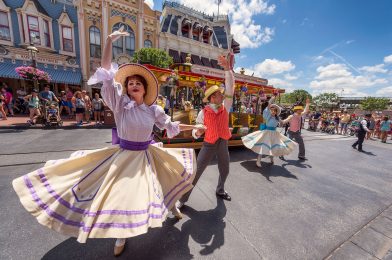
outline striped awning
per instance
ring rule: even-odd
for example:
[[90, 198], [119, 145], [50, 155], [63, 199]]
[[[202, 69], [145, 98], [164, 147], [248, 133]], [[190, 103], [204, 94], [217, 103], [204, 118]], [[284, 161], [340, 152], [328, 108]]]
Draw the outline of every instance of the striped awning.
[[[57, 70], [53, 67], [48, 65], [46, 69], [42, 64], [38, 64], [38, 68], [48, 73], [51, 77], [51, 83], [59, 83], [75, 85], [81, 85], [81, 81], [82, 77], [80, 69], [76, 69], [68, 68], [65, 71], [63, 66], [58, 66]], [[21, 77], [16, 73], [15, 69], [20, 66], [24, 66], [22, 61], [17, 61], [14, 63], [4, 60], [4, 62], [0, 62], [0, 77], [7, 78], [21, 79]]]

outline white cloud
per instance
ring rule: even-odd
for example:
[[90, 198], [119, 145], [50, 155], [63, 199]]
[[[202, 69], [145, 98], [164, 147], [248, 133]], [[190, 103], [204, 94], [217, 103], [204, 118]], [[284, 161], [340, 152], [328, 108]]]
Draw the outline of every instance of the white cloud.
[[320, 55], [319, 56], [313, 57], [314, 62], [315, 61], [319, 61], [325, 58], [323, 57], [325, 56]]
[[[274, 28], [267, 27], [263, 27], [255, 22], [254, 16], [261, 15], [271, 15], [275, 13], [276, 6], [273, 4], [270, 5], [266, 0], [224, 0], [220, 6], [220, 14], [228, 14], [231, 22], [231, 32], [240, 44], [242, 48], [256, 48], [271, 41], [275, 33]], [[201, 5], [199, 1], [189, 0], [179, 0], [179, 2], [196, 10], [211, 14], [217, 14], [218, 5], [216, 0], [204, 0]]]
[[284, 72], [288, 72], [293, 70], [294, 68], [295, 70], [295, 66], [290, 60], [288, 61], [282, 61], [275, 59], [267, 59], [262, 62], [255, 65], [253, 69], [257, 74], [261, 76], [266, 75], [271, 75], [280, 74]]
[[392, 97], [392, 86], [388, 86], [390, 87], [387, 87], [377, 90], [376, 93], [377, 96]]
[[362, 71], [370, 73], [386, 73], [388, 70], [384, 68], [384, 64], [377, 64], [379, 65], [369, 66], [365, 66], [358, 69], [361, 71]]
[[154, 0], [144, 0], [145, 4], [146, 3], [152, 10], [154, 6]]
[[334, 92], [340, 94], [343, 90], [344, 95], [348, 95], [363, 96], [369, 95], [364, 92], [364, 89], [372, 87], [377, 87], [384, 84], [388, 83], [387, 79], [382, 78], [378, 78], [374, 76], [353, 75], [349, 67], [345, 64], [331, 64], [327, 66], [321, 66], [317, 68], [318, 75], [315, 76], [314, 80], [310, 82], [310, 87], [314, 92], [315, 94], [325, 92]]
[[279, 78], [272, 78], [268, 79], [268, 85], [272, 85], [276, 88], [286, 89], [286, 93], [287, 92], [287, 88], [289, 88], [293, 86], [293, 83], [290, 82]]
[[384, 63], [392, 63], [392, 55], [390, 55], [385, 57], [384, 58]]
[[285, 74], [284, 77], [285, 79], [290, 81], [298, 79], [298, 76], [292, 75], [288, 73], [289, 74]]
[[306, 17], [305, 17], [300, 25], [301, 26], [303, 26], [310, 20]]
[[342, 64], [331, 64], [327, 66], [321, 66], [317, 68], [317, 72], [320, 74], [315, 78], [317, 79], [324, 80], [322, 79], [341, 77], [350, 76], [351, 74], [351, 72], [349, 72], [346, 65]]

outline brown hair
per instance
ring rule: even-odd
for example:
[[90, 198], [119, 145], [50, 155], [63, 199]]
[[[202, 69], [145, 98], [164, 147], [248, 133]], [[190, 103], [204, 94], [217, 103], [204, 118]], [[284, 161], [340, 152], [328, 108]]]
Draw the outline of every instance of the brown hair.
[[81, 91], [77, 91], [74, 93], [74, 97], [77, 98], [78, 98], [78, 95], [81, 94]]
[[123, 94], [125, 94], [129, 96], [128, 91], [127, 93], [127, 88], [129, 80], [133, 79], [137, 80], [141, 82], [144, 88], [145, 93], [143, 97], [145, 97], [147, 93], [147, 82], [144, 77], [143, 77], [139, 75], [134, 75], [127, 77], [125, 81]]

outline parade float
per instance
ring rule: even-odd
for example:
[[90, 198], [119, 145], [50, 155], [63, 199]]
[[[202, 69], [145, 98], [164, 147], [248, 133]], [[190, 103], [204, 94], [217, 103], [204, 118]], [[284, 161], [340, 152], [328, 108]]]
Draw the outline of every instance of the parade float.
[[[172, 65], [171, 69], [165, 69], [145, 64], [155, 75], [159, 81], [160, 85], [160, 93], [164, 98], [169, 100], [170, 108], [168, 112], [173, 121], [179, 121], [185, 124], [194, 124], [198, 113], [202, 109], [204, 105], [202, 101], [205, 90], [212, 85], [224, 86], [224, 71], [219, 69], [207, 68], [199, 65], [191, 64], [190, 57], [187, 57], [186, 63]], [[262, 111], [266, 104], [267, 99], [274, 94], [284, 93], [284, 89], [277, 89], [269, 85], [266, 79], [245, 75], [244, 71], [242, 68], [240, 73], [235, 73], [235, 92], [233, 100], [233, 107], [229, 117], [229, 121], [232, 137], [229, 141], [229, 146], [242, 146], [241, 137], [258, 129], [262, 119]], [[200, 148], [204, 138], [193, 139], [191, 131], [186, 131], [171, 139], [167, 138], [166, 132], [155, 128], [154, 133], [156, 141], [163, 142], [165, 147], [185, 147]], [[160, 101], [163, 107], [165, 102]]]

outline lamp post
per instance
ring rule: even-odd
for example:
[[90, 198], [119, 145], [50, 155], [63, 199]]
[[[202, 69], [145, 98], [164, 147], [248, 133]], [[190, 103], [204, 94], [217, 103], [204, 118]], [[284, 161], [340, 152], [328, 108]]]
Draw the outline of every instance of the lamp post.
[[[29, 56], [31, 57], [32, 63], [32, 67], [35, 68], [37, 67], [36, 58], [37, 54], [39, 51], [34, 45], [34, 43], [35, 39], [39, 39], [39, 37], [32, 34], [31, 36], [32, 40], [33, 41], [29, 43], [31, 44], [27, 47], [27, 51], [29, 52]], [[36, 89], [38, 84], [37, 80], [34, 80], [34, 88]]]

